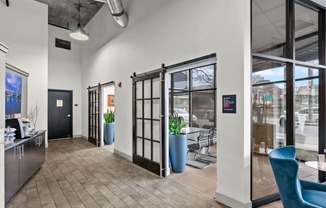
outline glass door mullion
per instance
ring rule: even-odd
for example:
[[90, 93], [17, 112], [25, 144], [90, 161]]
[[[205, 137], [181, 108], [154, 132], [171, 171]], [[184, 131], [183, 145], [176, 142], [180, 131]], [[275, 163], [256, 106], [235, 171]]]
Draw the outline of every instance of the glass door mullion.
[[150, 87], [151, 85], [150, 89], [151, 87], [150, 95], [151, 99], [150, 100], [150, 112], [151, 116], [150, 114], [151, 119], [150, 124], [151, 128], [150, 126], [151, 130], [150, 136], [151, 138], [150, 137], [151, 141], [151, 161], [153, 161], [153, 79], [150, 79]]
[[144, 97], [144, 79], [142, 82], [142, 156], [144, 159], [145, 155], [145, 139], [144, 141], [145, 135], [145, 124], [144, 115], [145, 109], [144, 104], [145, 106]]

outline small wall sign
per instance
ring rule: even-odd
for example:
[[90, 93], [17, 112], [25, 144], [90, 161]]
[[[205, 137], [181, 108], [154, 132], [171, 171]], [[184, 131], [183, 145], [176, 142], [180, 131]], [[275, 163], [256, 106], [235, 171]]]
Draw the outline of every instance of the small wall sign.
[[236, 95], [223, 95], [222, 98], [223, 98], [222, 101], [223, 102], [222, 105], [222, 112], [225, 113], [236, 113]]
[[56, 100], [56, 107], [63, 107], [63, 100]]

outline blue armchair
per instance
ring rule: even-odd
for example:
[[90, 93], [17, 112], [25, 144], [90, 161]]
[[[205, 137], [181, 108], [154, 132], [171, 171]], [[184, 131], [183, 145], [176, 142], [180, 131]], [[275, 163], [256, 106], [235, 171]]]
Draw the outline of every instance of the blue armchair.
[[274, 175], [276, 181], [284, 208], [321, 208], [326, 207], [326, 185], [318, 183], [301, 180], [298, 179], [298, 171], [299, 165], [295, 158], [295, 147], [293, 146], [280, 147], [282, 148], [275, 149], [269, 154], [269, 158], [272, 168]]

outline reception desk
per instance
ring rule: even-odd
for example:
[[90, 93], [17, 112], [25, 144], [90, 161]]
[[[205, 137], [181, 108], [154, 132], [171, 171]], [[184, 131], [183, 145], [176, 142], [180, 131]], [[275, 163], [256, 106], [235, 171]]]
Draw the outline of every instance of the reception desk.
[[21, 139], [14, 140], [13, 142], [5, 144], [5, 202], [8, 202], [11, 198], [34, 174], [37, 170], [41, 167], [45, 160], [45, 131], [39, 131], [29, 138]]

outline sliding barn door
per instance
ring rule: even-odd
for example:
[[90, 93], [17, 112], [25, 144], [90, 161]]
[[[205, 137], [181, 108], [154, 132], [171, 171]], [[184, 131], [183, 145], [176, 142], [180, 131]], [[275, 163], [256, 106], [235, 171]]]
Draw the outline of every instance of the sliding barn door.
[[133, 162], [142, 167], [163, 177], [165, 176], [164, 166], [165, 168], [165, 157], [164, 124], [165, 120], [164, 107], [164, 72], [162, 71], [139, 76], [134, 76], [133, 79]]
[[98, 87], [88, 88], [88, 137], [88, 141], [93, 144], [100, 147], [101, 130], [100, 126], [101, 122], [100, 112], [101, 106], [100, 102], [101, 100], [100, 90], [100, 86], [96, 86]]

